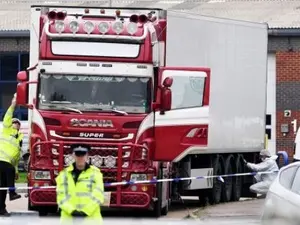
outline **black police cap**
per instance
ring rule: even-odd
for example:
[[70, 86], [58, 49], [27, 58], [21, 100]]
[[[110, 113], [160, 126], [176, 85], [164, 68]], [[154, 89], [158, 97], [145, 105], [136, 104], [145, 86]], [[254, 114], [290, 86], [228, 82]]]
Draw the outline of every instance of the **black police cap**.
[[71, 150], [74, 152], [89, 152], [91, 148], [89, 145], [85, 144], [72, 144], [71, 146]]

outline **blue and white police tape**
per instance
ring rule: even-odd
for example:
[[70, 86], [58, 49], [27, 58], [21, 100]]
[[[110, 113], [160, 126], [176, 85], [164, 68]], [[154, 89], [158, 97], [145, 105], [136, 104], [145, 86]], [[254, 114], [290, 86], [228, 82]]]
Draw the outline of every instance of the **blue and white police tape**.
[[[144, 184], [155, 184], [161, 182], [175, 182], [191, 180], [207, 179], [216, 178], [221, 182], [225, 182], [223, 178], [229, 177], [248, 176], [254, 176], [258, 174], [265, 174], [276, 173], [279, 171], [270, 171], [266, 172], [258, 172], [240, 173], [221, 175], [202, 176], [190, 177], [184, 177], [180, 178], [180, 177], [164, 179], [160, 179], [142, 180], [134, 180], [118, 182], [106, 183], [104, 183], [104, 186], [107, 187], [123, 185]], [[20, 187], [0, 187], [0, 190], [7, 190], [11, 191], [20, 190], [43, 189], [53, 189], [57, 187], [55, 186], [45, 186], [29, 187], [24, 186]]]

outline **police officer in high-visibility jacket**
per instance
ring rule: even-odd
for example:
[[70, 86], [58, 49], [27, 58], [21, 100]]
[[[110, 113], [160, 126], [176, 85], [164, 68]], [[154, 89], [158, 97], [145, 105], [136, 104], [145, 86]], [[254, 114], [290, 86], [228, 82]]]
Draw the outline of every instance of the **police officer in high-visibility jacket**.
[[87, 163], [88, 159], [88, 151], [90, 150], [90, 146], [82, 144], [71, 145], [75, 162], [60, 172], [56, 179], [56, 183], [57, 203], [59, 207], [61, 215], [61, 222], [66, 222], [71, 219], [79, 217], [84, 218], [84, 221], [91, 220], [98, 224], [102, 222], [102, 218], [100, 210], [100, 205], [104, 203], [104, 191], [103, 176], [99, 169], [96, 167]]
[[[3, 122], [3, 128], [0, 134], [0, 187], [15, 187], [15, 182], [18, 178], [18, 166], [20, 158], [23, 134], [19, 131], [21, 123], [18, 119], [12, 118], [13, 114], [16, 104], [16, 95], [12, 100], [11, 105], [8, 109], [4, 117]], [[0, 192], [0, 216], [10, 216], [6, 209], [6, 204], [5, 204], [7, 192], [5, 189]], [[21, 198], [21, 195], [17, 194], [12, 188], [9, 192], [9, 196], [11, 201]]]

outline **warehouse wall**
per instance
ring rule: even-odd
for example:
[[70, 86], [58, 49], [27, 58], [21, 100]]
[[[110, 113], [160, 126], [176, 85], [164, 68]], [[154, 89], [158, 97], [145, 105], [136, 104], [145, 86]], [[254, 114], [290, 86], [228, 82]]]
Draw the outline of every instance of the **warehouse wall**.
[[[16, 84], [17, 86], [16, 76], [18, 71], [23, 70], [27, 68], [29, 64], [29, 38], [0, 38], [0, 119], [1, 121], [7, 108], [10, 104], [13, 95], [16, 91]], [[15, 110], [15, 116], [22, 120], [27, 119], [28, 110], [20, 107]]]
[[[288, 152], [290, 158], [292, 160], [295, 135], [294, 129], [299, 127], [300, 123], [300, 50], [300, 37], [274, 37], [269, 39], [269, 49], [274, 52], [276, 52], [276, 125], [276, 143], [277, 151], [283, 150]], [[281, 127], [286, 125], [288, 126], [288, 133], [281, 133]]]
[[0, 38], [0, 52], [29, 52], [29, 38]]

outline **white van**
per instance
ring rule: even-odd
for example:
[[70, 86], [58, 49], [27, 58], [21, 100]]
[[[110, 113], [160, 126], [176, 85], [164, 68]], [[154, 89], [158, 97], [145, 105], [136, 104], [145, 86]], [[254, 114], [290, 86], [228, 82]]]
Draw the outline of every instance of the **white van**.
[[294, 157], [293, 155], [294, 161], [300, 161], [300, 127], [297, 131], [296, 137], [294, 143]]

